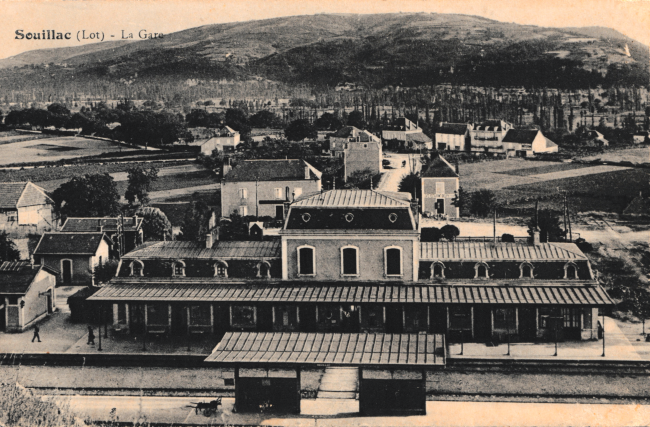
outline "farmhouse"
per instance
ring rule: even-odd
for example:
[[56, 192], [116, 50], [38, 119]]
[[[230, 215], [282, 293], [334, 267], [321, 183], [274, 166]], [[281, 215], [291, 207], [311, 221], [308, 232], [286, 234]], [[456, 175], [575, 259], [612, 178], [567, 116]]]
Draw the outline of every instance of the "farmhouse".
[[316, 192], [321, 190], [321, 172], [303, 160], [249, 160], [241, 162], [231, 170], [224, 174], [221, 184], [221, 216], [229, 216], [236, 211], [243, 216], [253, 215], [259, 217], [267, 216], [280, 219], [284, 218], [284, 204], [304, 194]]
[[558, 152], [558, 146], [553, 142], [544, 136], [540, 130], [532, 130], [512, 129], [507, 132], [502, 141], [502, 150], [510, 155], [514, 155], [522, 157], [532, 156], [536, 153], [541, 153]]
[[46, 232], [41, 237], [33, 254], [34, 262], [60, 272], [57, 283], [69, 285], [71, 284], [83, 286], [93, 284], [93, 273], [95, 267], [109, 260], [109, 251], [113, 242], [102, 232]]
[[0, 184], [0, 230], [5, 231], [12, 237], [23, 237], [29, 234], [39, 234], [44, 231], [49, 231], [56, 228], [56, 219], [53, 214], [53, 208], [54, 202], [44, 189], [30, 182], [5, 182]]
[[445, 160], [442, 156], [437, 156], [428, 166], [421, 175], [422, 213], [426, 216], [430, 216], [452, 218], [458, 218], [460, 215], [459, 208], [454, 205], [454, 199], [457, 197], [459, 189], [459, 175], [456, 169]]
[[7, 332], [21, 332], [54, 311], [56, 307], [56, 271], [46, 266], [32, 265], [27, 261], [19, 261], [15, 262], [3, 262], [0, 266], [0, 331]]

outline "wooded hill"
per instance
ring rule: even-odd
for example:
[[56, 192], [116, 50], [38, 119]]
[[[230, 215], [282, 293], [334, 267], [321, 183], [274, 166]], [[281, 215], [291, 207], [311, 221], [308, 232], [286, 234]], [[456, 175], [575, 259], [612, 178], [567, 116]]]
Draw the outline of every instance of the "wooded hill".
[[[221, 80], [270, 80], [290, 85], [302, 84], [317, 88], [332, 87], [346, 82], [367, 87], [430, 85], [444, 83], [499, 86], [553, 87], [573, 89], [598, 85], [609, 86], [648, 85], [649, 48], [609, 28], [549, 28], [500, 22], [476, 16], [447, 14], [400, 14], [367, 15], [323, 14], [203, 26], [166, 35], [162, 38], [128, 43], [106, 43], [69, 48], [31, 51], [0, 61], [0, 90], [28, 91], [45, 87], [87, 91], [88, 86], [119, 83], [129, 87], [140, 83], [177, 84], [194, 78], [196, 84]], [[626, 44], [632, 56], [625, 53]]]

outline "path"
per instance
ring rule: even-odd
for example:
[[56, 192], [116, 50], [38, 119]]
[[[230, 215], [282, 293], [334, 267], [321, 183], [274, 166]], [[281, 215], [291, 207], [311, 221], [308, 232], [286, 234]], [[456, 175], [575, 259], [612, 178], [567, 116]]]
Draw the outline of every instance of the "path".
[[94, 420], [111, 420], [111, 409], [120, 421], [132, 422], [141, 421], [198, 424], [241, 424], [306, 427], [345, 426], [501, 426], [621, 426], [644, 426], [650, 424], [650, 405], [594, 403], [584, 404], [546, 403], [430, 401], [426, 403], [427, 415], [399, 417], [361, 417], [354, 414], [358, 409], [358, 402], [351, 400], [318, 399], [301, 401], [301, 415], [289, 416], [280, 416], [256, 414], [240, 414], [232, 412], [234, 398], [224, 398], [221, 410], [213, 417], [197, 416], [193, 409], [186, 407], [193, 402], [206, 401], [210, 398], [140, 397], [122, 396], [114, 397], [77, 396], [66, 398], [56, 396], [56, 401], [69, 402], [71, 410], [88, 415]]
[[149, 196], [152, 201], [162, 199], [164, 199], [192, 194], [196, 192], [214, 190], [220, 190], [222, 184], [218, 183], [206, 185], [182, 188], [178, 189], [150, 192]]
[[[386, 153], [391, 157], [388, 157], [395, 169], [384, 169], [379, 183], [376, 189], [386, 191], [397, 192], [399, 184], [403, 176], [410, 172], [410, 164], [418, 156], [414, 154], [404, 154]], [[406, 161], [406, 166], [402, 167], [402, 162]], [[415, 163], [419, 166], [418, 162]]]

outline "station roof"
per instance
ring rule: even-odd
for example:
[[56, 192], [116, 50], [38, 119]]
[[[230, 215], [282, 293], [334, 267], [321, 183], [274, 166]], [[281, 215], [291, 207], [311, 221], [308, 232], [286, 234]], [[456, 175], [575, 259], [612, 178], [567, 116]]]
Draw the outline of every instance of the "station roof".
[[309, 207], [342, 208], [357, 207], [361, 208], [368, 207], [410, 207], [410, 193], [390, 192], [371, 190], [343, 189], [326, 191], [307, 195], [293, 202], [290, 207]]
[[143, 218], [135, 217], [125, 217], [122, 219], [118, 217], [86, 218], [78, 218], [68, 217], [60, 231], [65, 232], [87, 232], [110, 231], [115, 231], [123, 224], [125, 230], [131, 231], [141, 229]]
[[441, 365], [445, 362], [442, 356], [435, 357], [436, 348], [442, 350], [443, 337], [426, 334], [399, 334], [331, 333], [285, 333], [227, 332], [205, 362], [232, 363], [329, 364], [348, 365]]
[[214, 241], [212, 248], [206, 248], [204, 243], [191, 241], [168, 241], [148, 242], [123, 256], [123, 260], [147, 259], [241, 259], [279, 258], [281, 250], [279, 240], [272, 240], [270, 241]]
[[533, 245], [525, 243], [499, 243], [495, 244], [490, 242], [470, 242], [457, 241], [453, 242], [420, 242], [420, 260], [463, 261], [489, 260], [534, 261], [586, 261], [587, 257], [583, 253], [574, 243], [566, 243], [556, 242]]
[[465, 282], [457, 284], [411, 285], [384, 283], [315, 282], [291, 283], [282, 282], [258, 284], [254, 283], [235, 283], [216, 280], [199, 280], [192, 278], [139, 278], [125, 277], [114, 279], [88, 299], [105, 301], [212, 302], [249, 303], [267, 302], [298, 303], [399, 303], [525, 305], [576, 305], [597, 306], [612, 305], [612, 301], [603, 288], [598, 285], [584, 283], [576, 284], [561, 283], [551, 284], [519, 284], [519, 282], [491, 284], [472, 284]]

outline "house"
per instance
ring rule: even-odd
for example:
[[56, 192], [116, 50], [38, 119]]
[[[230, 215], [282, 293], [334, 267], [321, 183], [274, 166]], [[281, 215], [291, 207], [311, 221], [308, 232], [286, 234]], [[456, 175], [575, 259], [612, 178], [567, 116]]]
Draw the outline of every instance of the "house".
[[109, 260], [109, 252], [111, 248], [112, 242], [104, 232], [46, 232], [40, 238], [33, 255], [34, 263], [48, 267], [59, 272], [58, 284], [86, 286], [92, 284], [94, 268], [104, 262]]
[[115, 249], [122, 248], [119, 253], [126, 253], [132, 250], [144, 241], [144, 237], [142, 227], [143, 218], [135, 216], [133, 217], [112, 217], [88, 218], [68, 217], [61, 228], [60, 232], [71, 232], [75, 233], [90, 232], [102, 232], [106, 234], [116, 247]]
[[553, 142], [544, 136], [540, 130], [512, 129], [508, 130], [502, 141], [502, 151], [509, 155], [515, 155], [521, 157], [527, 157], [532, 156], [537, 153], [545, 153], [558, 152], [558, 146]]
[[0, 186], [0, 230], [5, 231], [12, 237], [24, 237], [30, 234], [35, 234], [56, 229], [56, 219], [53, 213], [54, 202], [44, 189], [30, 182], [2, 182]]
[[435, 131], [434, 136], [437, 151], [438, 150], [450, 150], [463, 151], [469, 148], [469, 133], [470, 125], [463, 123], [452, 123], [440, 122]]
[[346, 281], [380, 280], [408, 282], [417, 280], [417, 254], [414, 248], [419, 237], [417, 208], [410, 199], [410, 194], [369, 190], [332, 190], [301, 197], [290, 205], [284, 228], [280, 232], [282, 241], [283, 279], [288, 280], [315, 281], [331, 280]]
[[6, 261], [0, 265], [0, 331], [7, 332], [21, 332], [45, 317], [56, 309], [56, 278], [57, 272], [46, 266], [32, 265], [27, 261], [12, 262]]
[[604, 135], [598, 131], [592, 130], [582, 129], [582, 131], [577, 133], [583, 143], [587, 145], [592, 146], [605, 147], [610, 145], [607, 139], [605, 139]]
[[642, 131], [640, 132], [636, 132], [633, 136], [633, 140], [635, 144], [637, 144], [646, 143], [650, 141], [650, 132], [646, 131]]
[[502, 141], [508, 131], [514, 129], [514, 126], [510, 123], [500, 120], [490, 120], [477, 124], [471, 124], [469, 129], [470, 139], [470, 149], [473, 151], [483, 151], [487, 153], [506, 153], [502, 145]]
[[433, 143], [429, 137], [423, 133], [422, 129], [418, 127], [417, 123], [414, 123], [404, 117], [402, 117], [397, 119], [391, 128], [382, 131], [382, 141], [385, 146], [394, 149], [400, 148], [419, 149], [433, 149]]
[[364, 143], [381, 143], [381, 139], [380, 139], [368, 131], [359, 129], [353, 126], [345, 126], [329, 137], [329, 144], [330, 150], [335, 157], [342, 157], [345, 150], [349, 143], [353, 142]]
[[229, 216], [236, 211], [243, 216], [253, 215], [257, 217], [265, 217], [284, 218], [284, 203], [289, 202], [303, 194], [316, 192], [321, 190], [321, 172], [303, 160], [247, 160], [240, 163], [223, 175], [221, 183], [221, 216]]
[[211, 129], [211, 136], [207, 139], [200, 139], [190, 143], [187, 145], [200, 147], [200, 153], [207, 155], [211, 155], [214, 150], [221, 152], [233, 152], [240, 143], [240, 133], [227, 126], [223, 126], [222, 128], [216, 129]]
[[459, 176], [457, 169], [447, 162], [442, 156], [438, 156], [428, 165], [421, 175], [422, 213], [426, 216], [431, 216], [451, 218], [460, 218], [459, 208], [454, 205], [454, 199], [457, 197], [459, 189]]

